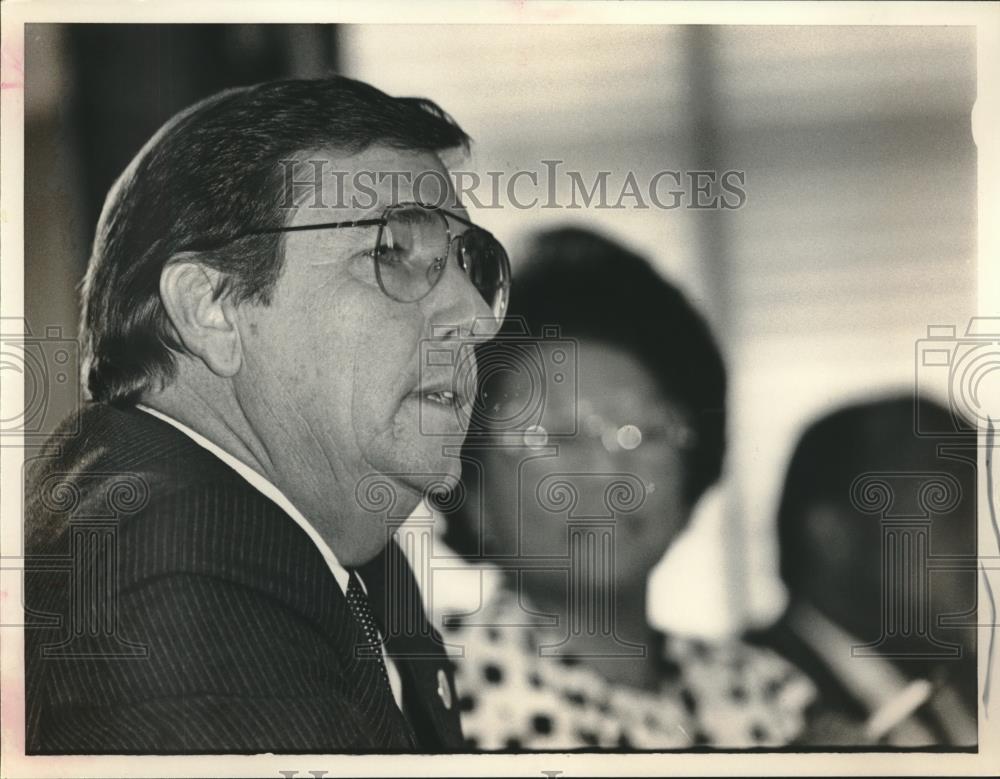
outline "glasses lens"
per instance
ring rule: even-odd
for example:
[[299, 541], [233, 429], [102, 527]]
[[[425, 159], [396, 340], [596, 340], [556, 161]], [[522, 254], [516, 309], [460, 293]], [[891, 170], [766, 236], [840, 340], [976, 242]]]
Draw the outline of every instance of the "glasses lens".
[[501, 244], [490, 234], [477, 228], [471, 228], [463, 234], [461, 243], [462, 263], [473, 285], [491, 308], [496, 319], [502, 319], [507, 305], [507, 300], [510, 284], [510, 271], [508, 257]]
[[[404, 302], [413, 302], [426, 296], [444, 273], [448, 259], [450, 231], [446, 215], [440, 210], [416, 204], [407, 204], [390, 208], [386, 215], [386, 224], [378, 230], [375, 254], [377, 275], [383, 290], [392, 298]], [[511, 277], [508, 256], [499, 242], [488, 233], [477, 228], [470, 228], [460, 237], [461, 264], [473, 285], [491, 308], [496, 319], [502, 319], [506, 310]]]
[[433, 209], [407, 205], [389, 209], [386, 215], [386, 224], [378, 231], [375, 268], [382, 288], [391, 297], [404, 303], [422, 299], [434, 286], [444, 271], [449, 247], [447, 225], [443, 214]]

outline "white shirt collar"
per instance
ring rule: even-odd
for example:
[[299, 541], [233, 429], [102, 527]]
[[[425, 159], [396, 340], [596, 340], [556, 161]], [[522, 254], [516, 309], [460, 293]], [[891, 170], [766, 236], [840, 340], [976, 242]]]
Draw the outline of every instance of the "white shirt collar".
[[[203, 436], [177, 420], [153, 408], [136, 403], [137, 408], [171, 425], [232, 468], [258, 491], [277, 505], [303, 529], [319, 550], [345, 596], [349, 579], [349, 573], [339, 562], [335, 554], [316, 529], [279, 489], [258, 472]], [[384, 660], [393, 697], [402, 712], [402, 679], [395, 661], [391, 655], [384, 654]], [[367, 595], [367, 588], [359, 574], [358, 580]], [[382, 640], [381, 631], [378, 637]]]
[[335, 554], [316, 529], [279, 489], [258, 472], [225, 450], [181, 422], [155, 409], [138, 403], [137, 408], [168, 423], [232, 468], [252, 486], [278, 506], [303, 529], [319, 550], [342, 591], [346, 593], [349, 577], [347, 570], [340, 564]]

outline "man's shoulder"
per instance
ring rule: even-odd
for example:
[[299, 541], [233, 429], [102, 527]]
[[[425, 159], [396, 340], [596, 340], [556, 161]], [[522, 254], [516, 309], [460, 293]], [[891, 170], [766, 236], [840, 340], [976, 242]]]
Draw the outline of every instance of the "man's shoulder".
[[224, 472], [221, 462], [171, 425], [134, 407], [119, 407], [98, 403], [89, 403], [65, 420], [48, 440], [38, 456], [28, 463], [26, 477], [29, 484], [40, 486], [55, 474], [73, 474], [92, 477], [103, 475], [143, 473], [167, 475], [195, 479], [213, 478]]
[[[284, 512], [221, 460], [168, 423], [135, 408], [121, 409], [95, 403], [82, 409], [69, 424], [78, 433], [67, 437], [54, 436], [38, 458], [27, 466], [25, 485], [25, 546], [31, 555], [68, 555], [74, 532], [102, 523], [113, 534], [120, 562], [123, 587], [147, 577], [183, 573], [234, 578], [245, 584], [272, 579], [284, 555], [298, 559], [298, 567], [323, 569], [322, 557], [308, 538]], [[299, 579], [289, 563], [288, 577]]]
[[48, 450], [33, 467], [25, 485], [26, 598], [33, 611], [71, 618], [73, 582], [112, 577], [118, 618], [123, 625], [147, 618], [163, 624], [220, 624], [220, 619], [237, 608], [270, 615], [276, 625], [291, 620], [336, 633], [342, 616], [329, 570], [318, 548], [289, 516], [217, 457], [167, 423], [140, 410], [90, 406], [72, 423], [79, 434]]
[[157, 507], [176, 499], [178, 493], [208, 483], [225, 484], [230, 477], [223, 463], [171, 426], [135, 408], [119, 408], [104, 404], [87, 404], [71, 416], [52, 435], [38, 454], [25, 462], [25, 542], [30, 552], [43, 553], [65, 541], [62, 537], [74, 522], [104, 520], [116, 523], [118, 532], [133, 520], [155, 511]]

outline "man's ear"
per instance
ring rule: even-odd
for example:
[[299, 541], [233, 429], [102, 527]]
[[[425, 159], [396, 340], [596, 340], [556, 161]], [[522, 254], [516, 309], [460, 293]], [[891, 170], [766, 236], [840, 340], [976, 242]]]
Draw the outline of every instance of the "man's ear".
[[228, 379], [238, 372], [242, 363], [241, 341], [236, 324], [235, 307], [226, 295], [217, 294], [224, 280], [221, 273], [197, 261], [196, 255], [182, 254], [171, 258], [162, 270], [160, 278], [160, 295], [169, 318], [180, 340], [187, 350], [201, 359], [212, 372]]

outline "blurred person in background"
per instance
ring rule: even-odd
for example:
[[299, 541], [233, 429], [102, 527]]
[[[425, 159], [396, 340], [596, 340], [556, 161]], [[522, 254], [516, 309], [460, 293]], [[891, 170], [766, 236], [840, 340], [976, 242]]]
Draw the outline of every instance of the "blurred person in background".
[[[679, 748], [707, 745], [736, 747], [785, 744], [795, 738], [803, 725], [802, 710], [812, 691], [807, 680], [773, 654], [735, 642], [721, 645], [666, 635], [648, 621], [648, 575], [687, 525], [698, 500], [719, 478], [724, 457], [726, 374], [722, 357], [702, 315], [643, 259], [614, 242], [582, 229], [562, 229], [539, 236], [512, 289], [512, 311], [498, 339], [479, 350], [481, 384], [470, 434], [463, 451], [463, 501], [448, 517], [445, 541], [473, 563], [491, 558], [505, 568], [502, 587], [476, 613], [446, 622], [445, 642], [463, 651], [456, 678], [467, 745], [484, 750]], [[631, 483], [641, 497], [615, 513], [613, 561], [582, 572], [591, 578], [575, 592], [566, 571], [511, 570], [511, 561], [568, 555], [569, 515], [553, 506], [569, 493], [577, 516], [606, 516], [615, 481]], [[612, 607], [613, 642], [606, 631], [566, 633], [570, 625], [599, 601]], [[524, 430], [518, 409], [538, 396], [543, 400], [538, 423]], [[544, 362], [547, 372], [526, 370], [531, 353]], [[575, 353], [558, 357], [551, 344]], [[617, 652], [626, 645], [642, 654]]]
[[[780, 573], [789, 594], [788, 608], [775, 625], [750, 637], [754, 642], [772, 647], [810, 676], [820, 692], [809, 712], [809, 726], [799, 742], [809, 745], [973, 746], [976, 742], [976, 507], [975, 432], [930, 438], [916, 435], [916, 419], [936, 430], [957, 429], [949, 411], [931, 400], [907, 395], [853, 404], [814, 421], [802, 435], [788, 467], [778, 520]], [[925, 537], [906, 529], [921, 526], [929, 531]]]

